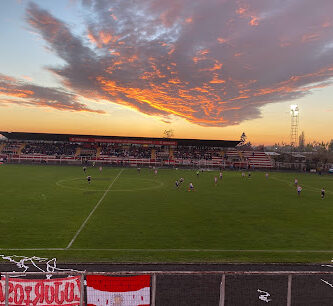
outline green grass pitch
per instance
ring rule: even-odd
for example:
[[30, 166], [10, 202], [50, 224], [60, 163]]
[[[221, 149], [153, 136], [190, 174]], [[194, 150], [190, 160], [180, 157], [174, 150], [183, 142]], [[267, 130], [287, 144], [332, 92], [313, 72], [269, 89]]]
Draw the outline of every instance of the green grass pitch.
[[[214, 176], [218, 176], [218, 171], [204, 171], [197, 176], [196, 170], [159, 169], [156, 176], [151, 169], [142, 169], [140, 175], [136, 169], [103, 168], [101, 173], [98, 168], [88, 167], [86, 175], [81, 167], [67, 166], [0, 165], [0, 254], [55, 257], [63, 261], [161, 262], [329, 262], [333, 256], [333, 176], [321, 176], [310, 174], [270, 172], [267, 179], [264, 172], [253, 172], [251, 178], [242, 177], [240, 171], [223, 171], [223, 179], [214, 184]], [[293, 183], [296, 176], [303, 189], [299, 198]], [[175, 180], [184, 177], [184, 182], [178, 190], [175, 186]], [[323, 186], [326, 190], [326, 198], [322, 200], [319, 193]], [[189, 182], [194, 183], [195, 191], [188, 192]], [[86, 179], [87, 174], [93, 178], [90, 185]]]

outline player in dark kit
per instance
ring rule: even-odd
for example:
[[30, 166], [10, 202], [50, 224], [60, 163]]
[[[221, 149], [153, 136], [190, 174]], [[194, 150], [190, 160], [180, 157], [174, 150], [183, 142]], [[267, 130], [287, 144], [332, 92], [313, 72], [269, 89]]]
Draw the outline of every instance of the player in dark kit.
[[176, 180], [175, 183], [176, 188], [179, 188], [180, 183], [178, 182], [180, 181]]
[[321, 198], [324, 199], [325, 195], [325, 190], [323, 187], [321, 190]]
[[86, 173], [87, 168], [84, 166], [83, 169], [84, 173]]
[[89, 184], [91, 183], [91, 176], [87, 176], [88, 185]]

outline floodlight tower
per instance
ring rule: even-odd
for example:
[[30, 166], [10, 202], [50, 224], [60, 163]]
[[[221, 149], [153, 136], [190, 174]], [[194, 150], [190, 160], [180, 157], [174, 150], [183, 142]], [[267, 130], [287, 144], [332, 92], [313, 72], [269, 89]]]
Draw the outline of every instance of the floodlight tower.
[[292, 105], [290, 106], [291, 122], [291, 131], [290, 135], [291, 141], [291, 145], [292, 147], [296, 147], [297, 146], [298, 134], [299, 116], [299, 110], [298, 105]]

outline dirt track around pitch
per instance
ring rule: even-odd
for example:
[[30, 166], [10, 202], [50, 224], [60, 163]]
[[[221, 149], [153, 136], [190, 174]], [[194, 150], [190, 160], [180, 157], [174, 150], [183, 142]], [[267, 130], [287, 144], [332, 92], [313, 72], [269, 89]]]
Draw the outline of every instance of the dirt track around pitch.
[[[181, 305], [198, 305], [202, 306], [219, 305], [220, 285], [223, 272], [232, 271], [333, 271], [333, 268], [319, 264], [224, 264], [214, 263], [206, 264], [127, 264], [89, 263], [63, 264], [58, 263], [57, 268], [72, 269], [90, 272], [151, 271], [213, 271], [220, 272], [215, 274], [175, 275], [169, 274], [157, 275], [156, 284], [156, 305]], [[225, 301], [225, 306], [262, 305], [287, 305], [288, 275], [232, 275], [226, 274]], [[291, 305], [308, 306], [316, 305], [324, 306], [333, 305], [333, 287], [329, 286], [333, 283], [333, 275], [318, 274], [320, 275], [292, 276]], [[18, 271], [16, 265], [3, 263], [0, 267], [0, 272]], [[258, 289], [269, 293], [269, 303], [259, 299], [261, 294]], [[35, 271], [33, 267], [29, 267], [29, 271]]]

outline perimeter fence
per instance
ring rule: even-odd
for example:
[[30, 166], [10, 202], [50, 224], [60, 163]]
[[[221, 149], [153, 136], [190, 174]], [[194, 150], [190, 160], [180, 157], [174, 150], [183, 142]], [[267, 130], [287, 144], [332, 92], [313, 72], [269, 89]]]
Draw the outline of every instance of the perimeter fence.
[[258, 305], [307, 305], [333, 305], [333, 272], [319, 271], [271, 271], [267, 272], [261, 271], [242, 272], [226, 271], [177, 271], [89, 272], [72, 272], [7, 272], [1, 273], [0, 291], [0, 305], [106, 305], [110, 306], [131, 305], [195, 305], [206, 306], [215, 305], [219, 306]]

